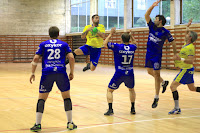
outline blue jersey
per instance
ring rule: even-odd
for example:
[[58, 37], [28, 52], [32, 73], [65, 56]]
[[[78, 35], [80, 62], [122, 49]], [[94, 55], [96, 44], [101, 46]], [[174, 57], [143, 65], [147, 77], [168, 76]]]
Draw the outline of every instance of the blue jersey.
[[147, 45], [147, 52], [149, 56], [159, 55], [162, 56], [162, 51], [163, 45], [166, 39], [168, 39], [169, 42], [172, 42], [174, 39], [168, 30], [163, 27], [157, 27], [152, 21], [151, 19], [149, 23], [148, 22], [149, 29], [149, 33]]
[[53, 72], [57, 72], [66, 73], [66, 69], [65, 65], [66, 55], [72, 51], [67, 43], [57, 39], [52, 39], [54, 40], [49, 40], [45, 41], [40, 44], [36, 53], [37, 54], [42, 56], [42, 70], [43, 74], [46, 73]]
[[116, 72], [124, 75], [133, 75], [133, 62], [135, 50], [137, 49], [137, 46], [134, 44], [127, 44], [129, 45], [121, 44], [113, 43], [109, 42], [107, 45], [109, 49], [113, 50], [114, 54], [114, 59]]

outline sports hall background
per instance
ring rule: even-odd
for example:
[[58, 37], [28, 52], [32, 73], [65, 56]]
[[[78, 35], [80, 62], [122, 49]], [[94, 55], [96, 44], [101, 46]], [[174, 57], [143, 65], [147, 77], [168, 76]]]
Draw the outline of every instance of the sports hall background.
[[[49, 39], [48, 34], [48, 30], [50, 26], [55, 26], [59, 27], [60, 31], [60, 39], [67, 42], [73, 50], [84, 44], [87, 41], [80, 38], [81, 33], [68, 33], [70, 24], [69, 22], [70, 18], [70, 9], [69, 0], [0, 0], [0, 19], [1, 17], [0, 26], [0, 63], [22, 63], [26, 62], [29, 63], [32, 59], [39, 44], [43, 41]], [[138, 42], [138, 48], [135, 53], [134, 66], [144, 67], [145, 61], [146, 46], [148, 35], [148, 28], [133, 28], [134, 36]], [[171, 0], [170, 9], [171, 25], [166, 27], [172, 34], [175, 39], [178, 52], [180, 50], [184, 42], [185, 26], [187, 25], [174, 25], [175, 17], [175, 12], [174, 14], [176, 0]], [[175, 69], [172, 57], [173, 55], [171, 43], [165, 42], [163, 49], [162, 68]], [[120, 38], [121, 34], [129, 29], [126, 24], [130, 19], [126, 16], [130, 16], [129, 5], [132, 0], [124, 0], [125, 4], [124, 5], [124, 29], [118, 30], [116, 34], [112, 37], [112, 42], [120, 42]], [[101, 56], [99, 62], [101, 64], [113, 64], [113, 54], [111, 50], [105, 49], [103, 47]], [[200, 71], [200, 36], [199, 36], [198, 40], [194, 43], [196, 50], [195, 62], [194, 66], [196, 71]], [[96, 0], [90, 0], [90, 7], [93, 9], [90, 9], [90, 14], [94, 14], [98, 12], [94, 9]], [[192, 24], [191, 29], [196, 32], [200, 35], [200, 27], [200, 23], [195, 23], [197, 24]], [[84, 56], [79, 56], [76, 58], [76, 62], [85, 62], [89, 60]], [[109, 31], [106, 31], [106, 36], [108, 35]]]

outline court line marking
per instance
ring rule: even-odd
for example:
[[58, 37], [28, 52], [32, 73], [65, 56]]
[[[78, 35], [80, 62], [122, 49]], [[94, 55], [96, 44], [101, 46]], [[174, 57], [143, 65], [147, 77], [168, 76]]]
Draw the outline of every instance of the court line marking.
[[[154, 121], [167, 120], [180, 119], [189, 118], [200, 117], [200, 116], [192, 116], [188, 117], [181, 117], [167, 118], [156, 119], [144, 120], [135, 121], [123, 122], [118, 122], [110, 124], [104, 124], [93, 126], [86, 127], [80, 128], [75, 129], [77, 130], [86, 129], [90, 128], [101, 127], [113, 125], [119, 125], [133, 123], [148, 122]], [[69, 130], [65, 130], [61, 131], [51, 132], [52, 133], [59, 133], [68, 131]]]
[[[193, 118], [197, 117], [196, 118], [200, 117], [200, 116], [191, 116], [187, 117], [182, 117], [166, 118], [154, 119], [144, 120], [132, 121], [124, 122], [120, 122], [105, 124], [91, 124], [95, 126], [85, 125], [77, 125], [80, 126], [88, 126], [86, 127], [78, 128], [74, 131], [79, 130], [93, 128], [98, 127], [102, 127], [112, 125], [120, 125], [134, 123], [149, 122], [153, 121], [168, 120], [180, 119], [189, 118]], [[0, 132], [4, 132], [6, 131], [11, 132], [18, 131], [22, 131], [31, 130], [29, 129], [19, 129], [15, 130], [0, 130]], [[52, 133], [59, 133], [69, 131], [68, 129], [61, 131], [49, 132]], [[42, 128], [45, 129], [49, 129], [60, 128], [64, 128], [64, 126], [59, 126], [61, 127], [56, 127]], [[173, 116], [175, 115], [170, 115]]]

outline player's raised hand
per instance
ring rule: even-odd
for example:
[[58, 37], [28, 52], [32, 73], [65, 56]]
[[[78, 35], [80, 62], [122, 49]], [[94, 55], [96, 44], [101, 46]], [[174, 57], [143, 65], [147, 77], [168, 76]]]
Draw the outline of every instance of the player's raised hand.
[[32, 85], [32, 80], [35, 81], [35, 75], [32, 74], [30, 77], [30, 82]]
[[173, 57], [173, 60], [181, 60], [180, 56], [177, 54], [176, 53]]
[[74, 74], [72, 73], [70, 73], [69, 76], [69, 80], [72, 80], [74, 78]]
[[190, 26], [193, 20], [192, 18], [191, 18], [188, 23], [187, 26], [188, 28]]
[[116, 31], [116, 27], [112, 27], [114, 28], [111, 28], [111, 34], [114, 34]]
[[153, 7], [158, 6], [158, 3], [162, 0], [158, 0], [152, 4]]

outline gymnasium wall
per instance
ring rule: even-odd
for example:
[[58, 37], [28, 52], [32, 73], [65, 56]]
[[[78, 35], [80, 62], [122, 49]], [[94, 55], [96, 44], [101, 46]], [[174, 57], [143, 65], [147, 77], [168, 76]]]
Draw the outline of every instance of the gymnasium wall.
[[1, 17], [0, 26], [0, 35], [48, 35], [48, 28], [51, 26], [58, 26], [60, 29], [60, 35], [65, 35], [66, 31], [66, 27], [65, 6], [65, 0], [0, 0], [0, 19]]
[[[38, 46], [41, 42], [49, 39], [50, 38], [46, 35], [0, 35], [0, 63], [7, 62], [17, 63], [20, 62], [31, 62], [32, 59]], [[138, 42], [138, 47], [135, 53], [134, 66], [139, 67], [144, 67], [145, 64], [146, 46], [148, 35], [148, 30], [140, 29], [142, 30], [136, 31], [134, 32], [134, 36]], [[172, 58], [173, 56], [173, 52], [172, 45], [167, 41], [166, 41], [163, 47], [163, 49], [162, 68], [173, 69], [177, 69], [174, 67], [174, 63]], [[80, 35], [75, 35], [73, 36], [60, 36], [59, 40], [60, 39], [68, 43], [72, 49], [73, 50], [74, 50], [81, 46], [85, 44], [86, 40], [85, 39], [81, 39]], [[185, 34], [185, 28], [180, 27], [176, 27], [173, 29], [169, 29], [174, 38], [175, 38], [177, 50], [179, 52], [184, 42]], [[114, 64], [114, 60], [112, 51], [108, 49], [104, 48], [102, 48], [102, 53], [99, 62], [101, 64], [105, 64], [112, 65]], [[194, 64], [196, 71], [200, 71], [200, 36], [197, 41], [194, 43], [196, 50], [195, 62]], [[115, 33], [111, 39], [112, 42], [120, 43], [120, 39], [122, 32], [117, 32], [119, 33]], [[83, 56], [77, 56], [76, 61], [77, 62], [87, 62], [89, 61], [89, 57]], [[200, 34], [200, 26], [195, 26], [197, 27], [191, 27], [190, 29], [197, 32], [199, 36]], [[108, 33], [106, 33], [106, 36], [108, 36]]]

